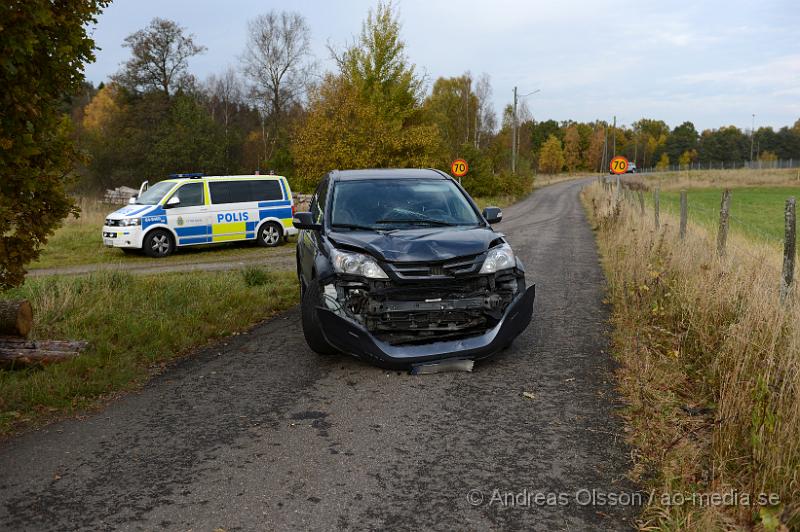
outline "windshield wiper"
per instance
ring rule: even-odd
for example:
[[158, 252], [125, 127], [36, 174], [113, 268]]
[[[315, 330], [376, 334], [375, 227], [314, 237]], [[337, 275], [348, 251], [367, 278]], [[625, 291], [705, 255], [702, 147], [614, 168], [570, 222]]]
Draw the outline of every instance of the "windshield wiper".
[[394, 223], [423, 224], [428, 224], [440, 226], [452, 226], [456, 225], [442, 220], [433, 219], [431, 218], [421, 217], [416, 219], [384, 219], [378, 220], [374, 223]]
[[341, 228], [355, 230], [359, 230], [376, 231], [375, 227], [365, 225], [342, 223], [332, 223], [331, 226], [333, 228]]

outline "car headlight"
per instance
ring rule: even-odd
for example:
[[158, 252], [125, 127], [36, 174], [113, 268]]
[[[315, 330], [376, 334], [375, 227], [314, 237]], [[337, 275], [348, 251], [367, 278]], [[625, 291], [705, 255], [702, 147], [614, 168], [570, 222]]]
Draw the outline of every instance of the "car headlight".
[[124, 219], [120, 220], [118, 224], [121, 226], [137, 226], [141, 224], [141, 218], [127, 218], [129, 219]]
[[335, 271], [342, 273], [356, 275], [374, 279], [388, 279], [387, 275], [372, 257], [362, 254], [332, 250], [332, 260]]
[[481, 274], [492, 273], [514, 267], [516, 263], [514, 253], [511, 247], [507, 244], [503, 244], [494, 248], [490, 249], [480, 271]]

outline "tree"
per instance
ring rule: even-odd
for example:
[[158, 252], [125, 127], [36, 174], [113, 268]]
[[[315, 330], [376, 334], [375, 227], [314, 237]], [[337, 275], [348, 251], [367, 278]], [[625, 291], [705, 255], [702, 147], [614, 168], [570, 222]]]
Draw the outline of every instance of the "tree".
[[437, 124], [446, 153], [442, 155], [445, 163], [457, 157], [463, 156], [462, 151], [463, 144], [474, 142], [474, 136], [470, 134], [478, 116], [478, 99], [471, 89], [471, 79], [468, 73], [458, 77], [437, 79], [430, 95], [426, 100], [424, 105], [430, 119]]
[[698, 134], [694, 126], [691, 122], [687, 121], [676, 127], [673, 130], [666, 139], [665, 150], [671, 160], [678, 160], [683, 153], [698, 148]]
[[478, 108], [475, 117], [476, 122], [474, 129], [474, 144], [476, 148], [482, 148], [484, 143], [484, 139], [488, 138], [494, 131], [496, 126], [496, 117], [491, 102], [492, 90], [490, 76], [484, 72], [478, 79], [475, 90], [475, 95], [477, 99]]
[[293, 140], [292, 149], [299, 179], [293, 183], [293, 188], [300, 190], [312, 190], [315, 182], [327, 171], [337, 168], [404, 167], [419, 167], [434, 166], [440, 149], [438, 130], [433, 124], [407, 124], [402, 119], [387, 117], [383, 109], [375, 103], [365, 98], [350, 84], [340, 77], [328, 75], [320, 86], [311, 93], [308, 114]]
[[761, 152], [758, 156], [758, 161], [764, 162], [773, 163], [778, 160], [777, 154], [773, 152], [765, 150]]
[[670, 163], [670, 159], [667, 153], [662, 153], [658, 162], [655, 167], [659, 170], [667, 170], [669, 167]]
[[697, 160], [698, 156], [697, 150], [692, 149], [684, 152], [680, 157], [678, 162], [681, 167], [685, 167], [689, 165]]
[[539, 170], [544, 173], [549, 174], [555, 174], [561, 172], [564, 165], [564, 155], [562, 149], [561, 141], [554, 135], [550, 135], [543, 145], [539, 157]]
[[104, 0], [65, 0], [55, 3], [44, 0], [0, 3], [0, 17], [2, 28], [0, 32], [0, 135], [0, 290], [21, 284], [25, 274], [24, 266], [37, 257], [48, 238], [68, 214], [78, 212], [66, 192], [67, 179], [79, 158], [70, 134], [70, 123], [61, 106], [66, 96], [80, 90], [84, 79], [83, 65], [94, 60], [94, 41], [87, 36], [87, 27], [96, 21], [96, 17], [109, 2]]
[[602, 167], [603, 151], [605, 143], [605, 128], [601, 126], [595, 129], [592, 133], [588, 150], [586, 154], [586, 159], [585, 163], [586, 167], [593, 171], [603, 171]]
[[570, 174], [573, 173], [580, 163], [581, 159], [580, 140], [581, 141], [578, 129], [575, 125], [572, 125], [567, 128], [565, 135], [564, 156], [567, 168]]
[[224, 160], [225, 174], [230, 173], [232, 140], [232, 126], [233, 118], [241, 105], [243, 97], [241, 83], [233, 68], [227, 68], [220, 76], [210, 75], [206, 83], [206, 92], [212, 120], [216, 120], [223, 126], [224, 136]]
[[422, 98], [423, 81], [416, 75], [414, 66], [405, 55], [405, 45], [400, 36], [400, 23], [391, 3], [379, 2], [375, 10], [370, 9], [357, 42], [340, 55], [334, 54], [334, 58], [338, 63], [341, 75], [359, 91], [362, 96], [378, 106], [388, 116], [402, 117], [417, 113], [417, 105]]
[[551, 136], [556, 136], [560, 140], [563, 134], [559, 124], [555, 120], [549, 119], [550, 120], [540, 121], [533, 126], [532, 132], [532, 137], [531, 141], [534, 152], [538, 152], [549, 138]]
[[193, 78], [188, 72], [188, 59], [203, 52], [207, 49], [195, 43], [193, 35], [185, 35], [183, 28], [173, 21], [155, 17], [147, 27], [126, 37], [124, 46], [131, 49], [132, 56], [124, 65], [122, 71], [115, 76], [115, 80], [130, 90], [143, 92], [148, 90], [159, 91], [168, 97], [179, 89], [184, 89], [193, 85]]
[[171, 105], [167, 119], [163, 121], [155, 132], [153, 148], [148, 155], [148, 161], [152, 172], [157, 175], [176, 173], [202, 172], [213, 175], [222, 173], [225, 163], [223, 134], [220, 128], [202, 106], [190, 95], [177, 95]]
[[247, 46], [243, 57], [244, 73], [249, 78], [251, 92], [261, 111], [265, 127], [261, 129], [264, 148], [264, 160], [271, 159], [276, 145], [279, 141], [281, 119], [287, 107], [299, 100], [306, 90], [309, 77], [314, 68], [310, 52], [310, 31], [304, 17], [298, 13], [272, 10], [249, 21]]
[[414, 75], [414, 66], [407, 61], [403, 52], [405, 46], [399, 35], [399, 24], [389, 4], [379, 4], [375, 12], [370, 11], [356, 44], [336, 58], [339, 68], [338, 75], [329, 74], [317, 89], [310, 93], [308, 113], [293, 138], [292, 150], [299, 178], [295, 185], [307, 190], [324, 173], [334, 168], [355, 168], [401, 166], [432, 166], [441, 152], [438, 128], [424, 120], [425, 116], [420, 100], [421, 81]]

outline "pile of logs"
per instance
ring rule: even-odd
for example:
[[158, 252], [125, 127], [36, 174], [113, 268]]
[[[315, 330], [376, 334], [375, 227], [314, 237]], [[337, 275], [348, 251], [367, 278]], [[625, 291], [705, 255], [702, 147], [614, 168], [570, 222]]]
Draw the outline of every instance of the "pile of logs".
[[16, 367], [32, 365], [41, 365], [68, 360], [76, 356], [87, 347], [87, 342], [81, 341], [60, 341], [28, 340], [27, 337], [33, 326], [33, 314], [30, 302], [23, 300], [0, 300], [0, 367]]

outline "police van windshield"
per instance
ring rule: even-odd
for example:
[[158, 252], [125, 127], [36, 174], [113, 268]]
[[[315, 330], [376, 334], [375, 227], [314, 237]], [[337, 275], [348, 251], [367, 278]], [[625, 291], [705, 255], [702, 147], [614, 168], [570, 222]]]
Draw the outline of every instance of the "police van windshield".
[[388, 180], [365, 180], [341, 181], [335, 184], [333, 191], [331, 222], [332, 227], [336, 229], [372, 229], [376, 230], [397, 229], [408, 229], [424, 226], [474, 226], [480, 223], [478, 216], [458, 187], [447, 179], [404, 179]]
[[135, 204], [144, 205], [157, 205], [169, 191], [175, 186], [175, 182], [162, 181], [151, 186], [140, 196], [136, 199]]

